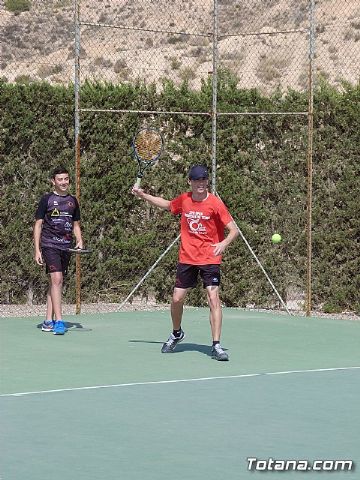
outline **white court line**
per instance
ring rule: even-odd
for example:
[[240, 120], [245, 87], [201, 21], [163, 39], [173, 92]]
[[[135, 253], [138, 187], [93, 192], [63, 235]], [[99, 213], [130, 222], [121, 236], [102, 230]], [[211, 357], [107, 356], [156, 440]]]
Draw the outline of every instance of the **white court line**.
[[35, 395], [55, 393], [79, 391], [104, 389], [148, 385], [172, 384], [181, 383], [196, 382], [217, 380], [236, 379], [265, 376], [284, 375], [307, 373], [316, 373], [338, 371], [343, 371], [360, 369], [360, 366], [352, 366], [348, 367], [341, 367], [325, 368], [301, 370], [282, 371], [234, 375], [193, 378], [187, 379], [165, 380], [116, 384], [89, 386], [69, 388], [56, 389], [37, 391], [22, 392], [14, 393], [0, 394], [0, 397], [19, 397], [31, 395]]

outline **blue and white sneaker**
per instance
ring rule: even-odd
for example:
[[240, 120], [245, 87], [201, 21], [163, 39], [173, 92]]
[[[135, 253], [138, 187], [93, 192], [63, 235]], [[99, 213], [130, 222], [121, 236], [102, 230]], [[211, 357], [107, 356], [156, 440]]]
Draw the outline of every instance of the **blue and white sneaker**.
[[57, 321], [56, 320], [54, 326], [53, 330], [53, 334], [56, 335], [64, 335], [67, 330], [65, 326], [65, 323], [61, 320]]
[[41, 330], [45, 332], [51, 332], [53, 331], [55, 322], [52, 320], [45, 320], [42, 325]]

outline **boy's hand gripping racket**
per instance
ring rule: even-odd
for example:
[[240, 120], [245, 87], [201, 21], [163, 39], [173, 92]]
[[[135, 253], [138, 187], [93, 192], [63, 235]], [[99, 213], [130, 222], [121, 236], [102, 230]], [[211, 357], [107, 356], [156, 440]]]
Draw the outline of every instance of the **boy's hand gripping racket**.
[[88, 254], [92, 252], [92, 250], [87, 248], [70, 248], [67, 250], [71, 253], [80, 254]]
[[163, 146], [163, 142], [161, 134], [156, 129], [141, 129], [135, 136], [132, 143], [134, 154], [138, 163], [138, 168], [137, 179], [135, 184], [136, 188], [140, 186], [141, 180], [146, 169], [155, 164], [161, 154]]

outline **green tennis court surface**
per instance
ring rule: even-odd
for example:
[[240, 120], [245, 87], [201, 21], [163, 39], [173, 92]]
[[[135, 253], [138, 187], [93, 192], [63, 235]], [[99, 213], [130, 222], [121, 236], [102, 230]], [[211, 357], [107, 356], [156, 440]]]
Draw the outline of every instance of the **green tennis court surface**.
[[[223, 346], [229, 349], [230, 362], [216, 362], [210, 358], [208, 309], [190, 309], [185, 311], [183, 328], [188, 336], [173, 354], [161, 354], [160, 349], [170, 330], [169, 312], [134, 312], [66, 317], [70, 331], [63, 337], [41, 332], [39, 317], [22, 319], [1, 319], [1, 391], [0, 398], [1, 420], [1, 480], [153, 479], [198, 480], [265, 478], [358, 479], [360, 464], [360, 408], [360, 322], [264, 314], [231, 309], [224, 309]], [[352, 460], [355, 466], [351, 472], [275, 471], [247, 471], [249, 457], [260, 460]]]

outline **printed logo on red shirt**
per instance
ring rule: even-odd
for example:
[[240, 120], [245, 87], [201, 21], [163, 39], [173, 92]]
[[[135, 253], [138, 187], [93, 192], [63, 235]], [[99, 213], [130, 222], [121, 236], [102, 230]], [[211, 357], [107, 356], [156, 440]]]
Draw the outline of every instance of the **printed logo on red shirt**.
[[195, 211], [191, 211], [187, 213], [185, 213], [185, 214], [189, 227], [190, 231], [193, 233], [203, 234], [205, 235], [207, 233], [206, 228], [202, 222], [200, 221], [203, 220], [209, 220], [210, 217], [205, 215], [204, 216], [202, 212]]

